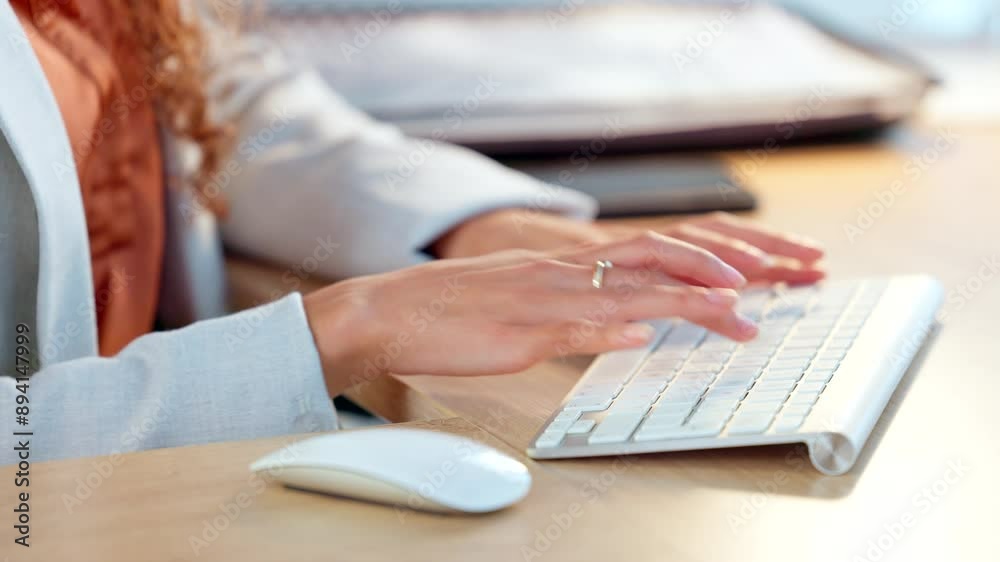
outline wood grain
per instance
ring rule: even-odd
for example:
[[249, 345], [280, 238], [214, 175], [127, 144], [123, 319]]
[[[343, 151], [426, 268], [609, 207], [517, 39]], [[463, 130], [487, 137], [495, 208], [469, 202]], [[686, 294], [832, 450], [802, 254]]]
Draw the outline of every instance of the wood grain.
[[[391, 559], [537, 559], [531, 554], [512, 554], [514, 545], [531, 547], [532, 538], [573, 501], [583, 501], [583, 513], [539, 559], [728, 560], [990, 560], [1000, 486], [995, 476], [1000, 457], [997, 363], [1000, 301], [1000, 226], [997, 219], [1000, 206], [1000, 128], [978, 126], [949, 132], [915, 127], [901, 129], [881, 143], [785, 148], [771, 155], [737, 150], [725, 156], [760, 196], [762, 205], [753, 218], [816, 238], [827, 245], [833, 277], [928, 272], [940, 278], [948, 293], [942, 327], [903, 381], [853, 472], [833, 479], [815, 472], [793, 446], [531, 463], [539, 480], [531, 502], [499, 517], [391, 527], [391, 541], [376, 541], [384, 516], [369, 506], [351, 506], [359, 519], [341, 522], [341, 507], [271, 490], [246, 522], [258, 532], [227, 534], [224, 559], [269, 559], [279, 551], [296, 553], [295, 559], [316, 559], [324, 548], [330, 558], [366, 559], [372, 551]], [[363, 405], [395, 422], [458, 416], [521, 452], [586, 366], [587, 358], [541, 365], [515, 376], [478, 378], [388, 377], [349, 394]], [[236, 259], [230, 263], [237, 304], [255, 303], [282, 287], [273, 269]], [[93, 529], [140, 544], [147, 525], [163, 523], [162, 506], [136, 524], [95, 523]], [[204, 473], [179, 478], [170, 490], [217, 494]], [[169, 526], [187, 530], [203, 511], [177, 515], [177, 505], [169, 513]], [[179, 503], [157, 482], [150, 491], [137, 483], [133, 493]], [[233, 445], [241, 463], [268, 446]], [[221, 470], [218, 451], [205, 449], [204, 469]], [[179, 471], [174, 454], [163, 452], [151, 455]], [[260, 534], [282, 546], [262, 547]], [[856, 225], [862, 232], [849, 237], [846, 225]], [[637, 225], [654, 226], [663, 222], [644, 220]]]

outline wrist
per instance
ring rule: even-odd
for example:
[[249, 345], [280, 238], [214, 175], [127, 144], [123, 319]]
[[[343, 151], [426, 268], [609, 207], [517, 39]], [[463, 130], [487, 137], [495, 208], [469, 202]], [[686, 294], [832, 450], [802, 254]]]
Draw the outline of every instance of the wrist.
[[509, 247], [519, 247], [511, 239], [513, 235], [520, 233], [524, 224], [530, 221], [532, 214], [537, 214], [537, 212], [522, 208], [506, 208], [487, 212], [470, 218], [448, 231], [430, 246], [430, 252], [437, 258], [454, 258], [474, 256]]
[[311, 332], [319, 355], [329, 396], [335, 396], [352, 386], [378, 378], [383, 372], [373, 364], [366, 371], [365, 364], [374, 343], [378, 341], [377, 323], [368, 318], [368, 292], [365, 286], [356, 279], [335, 284], [313, 292], [303, 297], [303, 304]]

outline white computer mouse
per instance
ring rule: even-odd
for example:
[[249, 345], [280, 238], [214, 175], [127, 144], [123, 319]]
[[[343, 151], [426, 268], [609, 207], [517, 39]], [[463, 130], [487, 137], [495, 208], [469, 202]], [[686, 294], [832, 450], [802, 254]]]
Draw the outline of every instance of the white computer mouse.
[[524, 497], [531, 487], [531, 475], [524, 464], [490, 447], [469, 439], [445, 433], [407, 428], [385, 427], [324, 435], [293, 443], [252, 463], [249, 468], [255, 472], [267, 472], [287, 486], [313, 491], [437, 512], [487, 513], [512, 505]]

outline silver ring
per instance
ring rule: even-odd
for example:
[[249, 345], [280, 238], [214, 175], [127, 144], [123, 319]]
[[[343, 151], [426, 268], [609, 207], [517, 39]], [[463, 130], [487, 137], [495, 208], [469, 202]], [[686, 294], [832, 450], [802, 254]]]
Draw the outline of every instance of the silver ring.
[[594, 265], [592, 279], [592, 284], [595, 288], [600, 289], [604, 287], [604, 280], [605, 270], [613, 268], [613, 263], [609, 260], [597, 260]]

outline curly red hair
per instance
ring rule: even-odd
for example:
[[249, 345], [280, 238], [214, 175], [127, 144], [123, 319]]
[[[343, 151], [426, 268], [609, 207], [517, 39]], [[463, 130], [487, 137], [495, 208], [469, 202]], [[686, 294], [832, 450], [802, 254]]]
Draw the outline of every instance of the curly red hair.
[[[231, 142], [232, 132], [227, 125], [214, 122], [209, 115], [204, 83], [205, 41], [199, 24], [183, 17], [177, 0], [106, 0], [114, 13], [123, 14], [124, 18], [118, 25], [118, 30], [135, 46], [139, 64], [122, 65], [123, 68], [151, 69], [157, 74], [158, 86], [153, 93], [159, 120], [162, 126], [178, 137], [192, 141], [201, 149], [200, 166], [191, 178], [185, 178], [193, 188], [200, 203], [217, 214], [225, 212], [224, 199], [210, 189], [212, 178]], [[228, 25], [235, 26], [234, 18], [229, 18]]]

